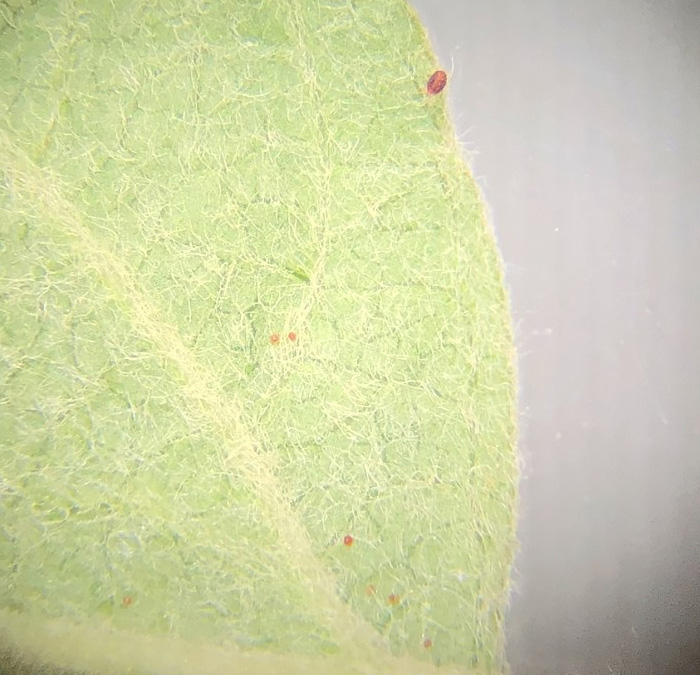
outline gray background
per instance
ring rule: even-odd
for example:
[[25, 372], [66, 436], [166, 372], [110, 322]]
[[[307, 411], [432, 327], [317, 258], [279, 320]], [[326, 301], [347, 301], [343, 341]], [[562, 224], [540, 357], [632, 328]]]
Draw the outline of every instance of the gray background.
[[509, 661], [514, 675], [641, 674], [680, 675], [700, 672], [700, 259], [700, 0], [619, 1], [411, 0], [429, 32], [440, 61], [450, 73], [448, 95], [453, 118], [467, 158], [483, 190], [505, 262], [513, 308], [519, 364], [521, 491], [519, 534], [521, 542], [507, 627]]

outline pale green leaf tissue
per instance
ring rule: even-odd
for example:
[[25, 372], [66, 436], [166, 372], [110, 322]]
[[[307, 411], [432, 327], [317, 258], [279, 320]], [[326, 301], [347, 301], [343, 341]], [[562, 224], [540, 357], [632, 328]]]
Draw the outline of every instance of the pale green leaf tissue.
[[502, 265], [479, 193], [465, 165], [447, 115], [446, 92], [428, 97], [424, 85], [438, 65], [416, 15], [403, 0], [114, 0], [15, 0], [0, 4], [0, 635], [3, 654], [94, 673], [484, 673], [504, 670], [503, 625], [515, 539], [516, 482], [513, 344]]

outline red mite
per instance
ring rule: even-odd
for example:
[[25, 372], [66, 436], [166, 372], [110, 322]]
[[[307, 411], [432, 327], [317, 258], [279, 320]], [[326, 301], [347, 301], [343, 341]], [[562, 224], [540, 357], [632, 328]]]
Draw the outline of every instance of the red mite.
[[351, 534], [350, 536], [349, 534], [345, 536], [343, 541], [344, 545], [348, 547], [353, 545], [354, 541], [354, 539]]
[[441, 70], [437, 70], [432, 74], [427, 83], [426, 89], [429, 95], [436, 95], [442, 91], [446, 85], [447, 81], [447, 74]]

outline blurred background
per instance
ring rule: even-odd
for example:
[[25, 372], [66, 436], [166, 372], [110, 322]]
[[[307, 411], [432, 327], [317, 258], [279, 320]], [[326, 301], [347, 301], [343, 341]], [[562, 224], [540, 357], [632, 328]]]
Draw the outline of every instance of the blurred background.
[[521, 476], [519, 522], [520, 550], [513, 575], [513, 590], [507, 626], [508, 653], [513, 675], [679, 675], [700, 673], [700, 0], [622, 1], [410, 0], [427, 29], [442, 65], [450, 74], [447, 92], [456, 130], [468, 162], [483, 191], [506, 266], [518, 346]]

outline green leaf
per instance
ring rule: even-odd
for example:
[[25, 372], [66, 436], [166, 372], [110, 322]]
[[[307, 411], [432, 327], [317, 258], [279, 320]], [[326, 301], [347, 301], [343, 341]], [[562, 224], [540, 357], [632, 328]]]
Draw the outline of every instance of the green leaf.
[[107, 656], [139, 673], [206, 654], [213, 673], [247, 664], [257, 672], [427, 672], [439, 665], [465, 672], [503, 667], [502, 617], [514, 547], [515, 469], [513, 348], [501, 264], [475, 183], [464, 165], [446, 114], [445, 95], [427, 96], [424, 86], [436, 66], [421, 25], [402, 1], [172, 2], [45, 2], [7, 5], [0, 30], [0, 479], [0, 561], [7, 577], [0, 587], [0, 627], [20, 651], [40, 643], [47, 661], [97, 669]]

